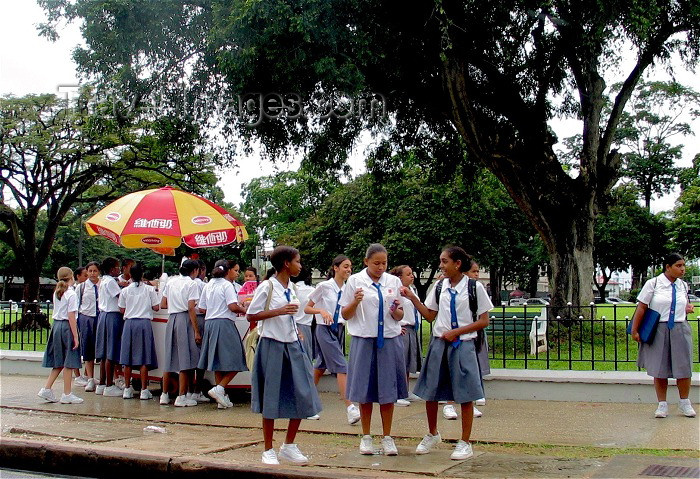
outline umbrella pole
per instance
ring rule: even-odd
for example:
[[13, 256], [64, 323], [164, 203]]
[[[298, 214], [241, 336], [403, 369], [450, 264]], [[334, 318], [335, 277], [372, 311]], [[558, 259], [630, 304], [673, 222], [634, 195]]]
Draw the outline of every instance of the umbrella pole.
[[163, 253], [162, 257], [162, 261], [161, 274], [161, 277], [164, 272], [165, 255]]

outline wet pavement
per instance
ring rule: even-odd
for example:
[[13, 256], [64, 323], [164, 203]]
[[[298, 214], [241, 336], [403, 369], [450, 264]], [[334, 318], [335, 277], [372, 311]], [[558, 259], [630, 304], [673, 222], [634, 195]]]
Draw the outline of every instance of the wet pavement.
[[[73, 390], [86, 401], [79, 405], [64, 405], [45, 402], [35, 395], [44, 380], [36, 377], [2, 376], [0, 380], [0, 424], [3, 443], [20, 451], [27, 447], [54, 448], [62, 453], [105, 458], [140, 453], [139, 460], [165, 461], [165, 471], [174, 471], [173, 463], [186, 463], [189, 469], [226, 468], [244, 468], [262, 475], [301, 472], [302, 477], [378, 477], [530, 477], [636, 477], [649, 466], [663, 464], [689, 468], [700, 466], [700, 419], [681, 417], [673, 404], [668, 419], [653, 419], [654, 405], [547, 401], [490, 400], [481, 409], [485, 416], [474, 420], [473, 440], [475, 456], [468, 461], [451, 461], [449, 456], [460, 433], [460, 421], [439, 420], [439, 429], [445, 441], [428, 455], [415, 456], [415, 447], [426, 431], [424, 405], [420, 402], [395, 410], [392, 435], [396, 438], [400, 456], [363, 456], [358, 453], [360, 427], [347, 425], [343, 404], [334, 393], [321, 393], [324, 410], [319, 421], [303, 421], [297, 441], [301, 450], [309, 457], [311, 465], [304, 468], [287, 465], [261, 468], [262, 437], [260, 416], [251, 412], [247, 393], [236, 393], [234, 408], [219, 411], [213, 403], [190, 408], [161, 407], [156, 399], [146, 401], [109, 398]], [[379, 410], [374, 408], [373, 434], [380, 434]], [[143, 431], [148, 425], [165, 428], [165, 434]], [[283, 441], [284, 432], [275, 433], [275, 448]], [[287, 424], [280, 419], [275, 425], [282, 430]], [[90, 475], [80, 471], [68, 470], [79, 475]], [[59, 393], [60, 377], [54, 389]], [[375, 437], [375, 444], [379, 447], [380, 437]]]

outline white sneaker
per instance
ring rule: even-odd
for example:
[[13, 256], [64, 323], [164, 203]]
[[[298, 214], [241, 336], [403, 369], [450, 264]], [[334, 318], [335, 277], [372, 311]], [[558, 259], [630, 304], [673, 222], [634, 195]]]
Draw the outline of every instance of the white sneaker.
[[191, 397], [191, 399], [193, 399], [199, 403], [209, 403], [210, 399], [200, 392], [201, 393], [193, 393]]
[[224, 403], [223, 404], [219, 403], [217, 403], [217, 408], [220, 409], [224, 409], [231, 408], [233, 407], [233, 403], [230, 400], [227, 395], [224, 395], [223, 398], [224, 399]]
[[83, 399], [73, 394], [74, 393], [67, 394], [63, 393], [61, 397], [60, 402], [62, 404], [78, 404], [83, 403]]
[[86, 386], [88, 381], [88, 377], [87, 376], [83, 376], [81, 375], [74, 379], [74, 384], [79, 387], [84, 387]]
[[421, 398], [412, 392], [410, 392], [407, 398], [407, 400], [411, 402], [420, 401], [421, 399]]
[[114, 385], [110, 386], [109, 386], [104, 389], [103, 396], [108, 397], [122, 397], [123, 391], [118, 386]]
[[208, 395], [213, 399], [219, 404], [225, 407], [228, 407], [225, 400], [226, 396], [225, 390], [222, 386], [218, 385], [212, 388], [208, 391]]
[[483, 406], [487, 403], [486, 402], [485, 398], [480, 398], [475, 401], [475, 405], [479, 406]]
[[357, 406], [353, 404], [352, 404], [347, 407], [347, 419], [349, 424], [352, 425], [356, 424], [360, 419], [360, 412]]
[[456, 410], [454, 404], [446, 404], [443, 408], [443, 415], [445, 419], [451, 420], [455, 420], [459, 417]]
[[123, 390], [125, 387], [125, 380], [122, 378], [118, 378], [114, 380], [114, 385], [118, 387], [119, 389]]
[[455, 447], [455, 448], [450, 457], [451, 459], [456, 460], [460, 460], [467, 459], [473, 456], [473, 452], [471, 444], [466, 442], [462, 440], [459, 440]]
[[151, 392], [147, 389], [142, 389], [140, 393], [140, 399], [143, 400], [149, 400], [153, 398], [153, 396]]
[[398, 455], [398, 451], [394, 442], [393, 438], [390, 436], [384, 436], [382, 439], [382, 448], [385, 455], [390, 456], [394, 456]]
[[94, 378], [89, 378], [85, 387], [85, 392], [95, 392], [96, 390], [96, 382]]
[[321, 417], [317, 414], [310, 416], [305, 419], [309, 420], [319, 420], [320, 418]]
[[666, 418], [668, 414], [668, 405], [666, 401], [660, 401], [657, 408], [655, 412], [655, 418]]
[[197, 406], [198, 403], [194, 400], [190, 399], [187, 399], [186, 395], [179, 395], [175, 400], [174, 405], [177, 407], [188, 407]]
[[122, 397], [124, 399], [132, 399], [134, 395], [134, 391], [133, 387], [129, 386], [123, 390]]
[[419, 444], [416, 449], [416, 454], [425, 454], [429, 453], [432, 448], [441, 442], [441, 437], [439, 431], [436, 435], [426, 434], [422, 440]]
[[168, 393], [163, 392], [160, 397], [159, 402], [160, 405], [168, 405], [170, 401], [170, 399]]
[[374, 447], [372, 437], [371, 435], [363, 435], [359, 448], [361, 455], [374, 455]]
[[100, 385], [97, 385], [95, 390], [95, 394], [99, 395], [103, 395], [105, 388], [106, 390], [106, 385], [102, 384], [98, 384]]
[[279, 459], [283, 459], [291, 462], [298, 465], [303, 465], [308, 464], [308, 458], [301, 453], [296, 444], [285, 444], [283, 443], [280, 448], [279, 455]]
[[38, 393], [37, 395], [41, 398], [45, 399], [47, 401], [55, 403], [59, 401], [58, 400], [51, 389], [44, 388], [42, 387]]
[[263, 464], [274, 465], [279, 465], [279, 461], [278, 460], [277, 455], [274, 449], [270, 449], [268, 450], [263, 452], [262, 455], [262, 462]]
[[473, 417], [477, 418], [483, 416], [483, 413], [474, 406], [473, 409]]
[[395, 402], [395, 406], [403, 407], [410, 406], [411, 402], [406, 399], [399, 399]]
[[692, 406], [691, 401], [687, 398], [685, 399], [681, 399], [679, 402], [679, 409], [684, 416], [689, 417], [695, 417], [696, 413]]

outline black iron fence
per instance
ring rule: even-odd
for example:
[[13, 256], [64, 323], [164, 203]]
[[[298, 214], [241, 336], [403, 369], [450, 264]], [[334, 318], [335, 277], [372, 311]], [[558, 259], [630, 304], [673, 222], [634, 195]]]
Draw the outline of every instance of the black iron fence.
[[52, 318], [53, 306], [51, 302], [35, 302], [31, 303], [7, 301], [0, 301], [0, 349], [7, 350], [38, 351], [44, 351], [48, 339]]
[[[635, 304], [594, 304], [576, 308], [572, 306], [556, 309], [548, 305], [500, 306], [489, 312], [490, 324], [486, 331], [491, 367], [523, 369], [613, 370], [638, 370], [636, 363], [639, 345], [626, 332], [628, 324], [632, 321]], [[693, 341], [693, 371], [700, 371], [700, 304], [695, 306], [695, 312], [687, 315], [687, 321], [691, 328]], [[425, 320], [420, 331], [423, 347], [427, 348], [432, 328]]]
[[[486, 331], [491, 367], [522, 369], [604, 370], [637, 370], [636, 362], [638, 346], [625, 331], [632, 318], [635, 306], [631, 304], [606, 304], [554, 309], [550, 305], [499, 306], [490, 312], [490, 325]], [[0, 349], [43, 351], [48, 338], [48, 326], [51, 322], [52, 306], [51, 302], [39, 302], [30, 304], [11, 302], [0, 302]], [[700, 371], [700, 304], [696, 304], [696, 311], [687, 316], [693, 338], [693, 371]], [[424, 355], [427, 351], [432, 330], [431, 323], [423, 321], [419, 332]], [[349, 352], [349, 339], [346, 334], [345, 352]]]

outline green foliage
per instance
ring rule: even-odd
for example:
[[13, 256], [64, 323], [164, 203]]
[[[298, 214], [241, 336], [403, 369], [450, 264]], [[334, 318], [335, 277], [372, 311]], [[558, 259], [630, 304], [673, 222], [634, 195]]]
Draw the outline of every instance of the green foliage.
[[[669, 193], [672, 187], [676, 184], [679, 171], [674, 165], [682, 156], [683, 145], [669, 143], [677, 138], [693, 134], [690, 125], [681, 119], [681, 114], [687, 119], [697, 118], [700, 114], [700, 95], [692, 89], [674, 82], [653, 82], [647, 83], [642, 81], [630, 102], [628, 107], [630, 112], [622, 115], [619, 128], [616, 134], [616, 142], [623, 149], [624, 165], [622, 174], [632, 180], [639, 188], [648, 210], [652, 197]], [[621, 85], [616, 85], [612, 91], [618, 91]]]
[[668, 240], [665, 223], [661, 217], [653, 215], [637, 203], [636, 191], [628, 186], [622, 186], [613, 191], [612, 198], [612, 206], [603, 214], [599, 215], [596, 221], [595, 234], [594, 259], [601, 272], [603, 279], [600, 283], [596, 282], [600, 294], [604, 299], [605, 287], [614, 271], [626, 271], [631, 265], [648, 265], [658, 263], [668, 250]]
[[[223, 196], [221, 190], [215, 187], [214, 158], [205, 152], [196, 127], [183, 120], [164, 117], [154, 119], [130, 115], [127, 109], [105, 103], [89, 88], [83, 88], [76, 102], [69, 102], [52, 95], [31, 95], [21, 98], [0, 98], [0, 156], [2, 196], [0, 200], [0, 241], [6, 244], [21, 261], [17, 263], [18, 275], [25, 277], [25, 299], [33, 301], [38, 291], [38, 279], [42, 269], [56, 267], [48, 259], [60, 227], [69, 214], [74, 218], [92, 214], [108, 202], [131, 191], [169, 184], [216, 199]], [[62, 246], [70, 250], [70, 241]], [[59, 249], [54, 257], [61, 258]]]
[[700, 215], [700, 153], [694, 157], [693, 166], [683, 170], [680, 175], [682, 191], [673, 213], [673, 217], [670, 223], [670, 229], [674, 249], [681, 252], [688, 258], [700, 258]]

